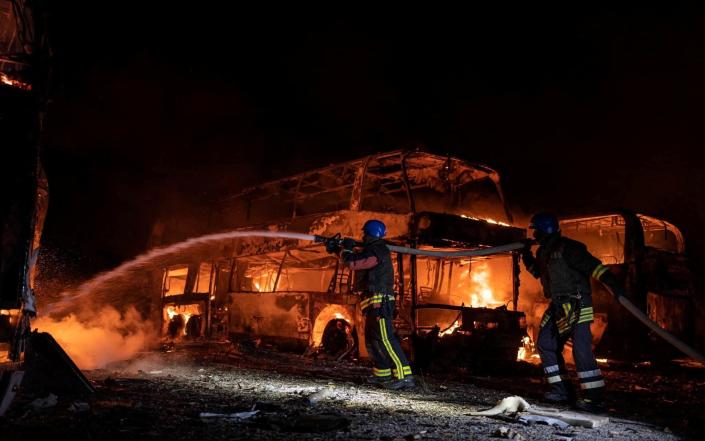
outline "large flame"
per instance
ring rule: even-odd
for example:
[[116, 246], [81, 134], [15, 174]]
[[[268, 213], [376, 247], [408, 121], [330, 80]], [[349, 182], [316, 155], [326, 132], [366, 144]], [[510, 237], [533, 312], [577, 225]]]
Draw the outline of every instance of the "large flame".
[[487, 262], [480, 262], [478, 263], [473, 263], [472, 269], [469, 274], [464, 271], [460, 276], [460, 281], [457, 287], [459, 292], [469, 292], [466, 303], [475, 308], [483, 307], [494, 308], [504, 305], [506, 301], [495, 298], [494, 291], [490, 283], [491, 277], [491, 273]]

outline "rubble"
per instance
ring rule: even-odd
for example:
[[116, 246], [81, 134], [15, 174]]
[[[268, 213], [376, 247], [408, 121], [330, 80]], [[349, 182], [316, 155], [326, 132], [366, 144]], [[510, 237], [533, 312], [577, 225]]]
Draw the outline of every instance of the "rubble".
[[512, 439], [516, 441], [526, 441], [527, 439], [526, 437], [513, 429], [506, 427], [500, 427], [494, 431], [493, 436], [501, 438]]
[[556, 427], [561, 429], [565, 429], [571, 426], [567, 423], [557, 418], [555, 418], [537, 415], [521, 415], [518, 419], [519, 422], [529, 425], [536, 423], [540, 423], [545, 424]]
[[[69, 406], [56, 405], [50, 413], [22, 415], [22, 411], [35, 397], [20, 395], [5, 419], [0, 419], [0, 433], [12, 429], [19, 440], [32, 439], [30, 431], [60, 431], [62, 439], [70, 438], [76, 441], [132, 438], [174, 441], [207, 438], [212, 441], [289, 439], [304, 440], [342, 439], [399, 441], [404, 440], [497, 440], [493, 433], [504, 426], [529, 439], [559, 439], [572, 438], [589, 441], [637, 439], [669, 441], [679, 439], [683, 429], [673, 415], [686, 413], [683, 408], [672, 409], [674, 414], [665, 416], [652, 405], [653, 413], [626, 413], [593, 430], [576, 426], [569, 431], [544, 424], [525, 425], [508, 415], [502, 418], [469, 415], [476, 409], [486, 409], [509, 395], [520, 394], [533, 404], [542, 391], [541, 386], [530, 381], [533, 375], [506, 377], [475, 377], [467, 373], [454, 372], [446, 378], [425, 374], [426, 389], [398, 392], [374, 388], [364, 383], [370, 368], [364, 364], [319, 360], [261, 349], [244, 352], [211, 351], [205, 346], [176, 347], [170, 352], [147, 354], [153, 366], [140, 374], [136, 367], [145, 365], [138, 362], [114, 364], [109, 369], [89, 371], [85, 373], [97, 392], [80, 400], [89, 406], [89, 412], [72, 412]], [[637, 381], [647, 383], [650, 377], [641, 375]], [[12, 422], [22, 416], [21, 428]], [[145, 374], [151, 370], [161, 370], [162, 374]], [[670, 427], [675, 433], [664, 432], [664, 426]], [[608, 379], [616, 373], [604, 370]], [[74, 398], [66, 398], [67, 403], [77, 403]], [[704, 380], [696, 377], [690, 379], [696, 383]]]

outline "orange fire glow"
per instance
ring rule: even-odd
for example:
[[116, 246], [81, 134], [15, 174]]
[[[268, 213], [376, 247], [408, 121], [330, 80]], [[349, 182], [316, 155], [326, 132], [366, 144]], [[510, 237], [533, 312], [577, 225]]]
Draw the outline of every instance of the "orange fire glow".
[[334, 319], [341, 319], [345, 320], [349, 323], [354, 323], [352, 311], [349, 306], [331, 304], [324, 308], [319, 314], [315, 321], [311, 334], [311, 342], [312, 346], [316, 347], [321, 345], [324, 330], [327, 324]]
[[504, 226], [510, 226], [510, 225], [504, 222], [495, 220], [496, 219], [488, 218], [480, 218], [472, 216], [465, 215], [461, 215], [461, 217], [468, 219], [484, 221], [493, 224]]
[[523, 337], [517, 353], [517, 361], [522, 361], [534, 364], [540, 363], [540, 355], [535, 352], [535, 346], [531, 338], [527, 335], [528, 336]]
[[31, 85], [18, 80], [16, 80], [8, 76], [4, 73], [0, 73], [0, 83], [2, 83], [14, 87], [24, 90], [31, 90]]
[[149, 347], [154, 337], [154, 330], [151, 322], [147, 321], [133, 308], [120, 312], [111, 307], [106, 307], [101, 310], [95, 311], [85, 319], [81, 320], [74, 314], [57, 320], [47, 316], [36, 319], [32, 325], [41, 332], [47, 332], [51, 334], [81, 369], [94, 369], [104, 367], [111, 362], [130, 359], [139, 352]]
[[439, 333], [439, 337], [442, 337], [446, 335], [452, 335], [454, 331], [460, 327], [460, 325], [459, 320], [456, 319], [447, 329]]
[[505, 301], [495, 298], [494, 290], [490, 284], [491, 274], [489, 267], [486, 262], [474, 263], [471, 272], [463, 272], [460, 276], [460, 281], [457, 287], [459, 292], [469, 292], [469, 297], [467, 303], [473, 308], [482, 307], [495, 308], [504, 305]]
[[[195, 304], [190, 305], [183, 305], [175, 306], [171, 305], [166, 307], [165, 311], [167, 322], [173, 319], [175, 316], [180, 315], [183, 317], [183, 323], [186, 324], [191, 316], [201, 314], [199, 306]], [[186, 335], [187, 330], [185, 325], [183, 331], [181, 331], [183, 335]]]
[[276, 278], [277, 270], [263, 270], [258, 273], [252, 277], [252, 283], [255, 291], [260, 292], [269, 292], [274, 291], [274, 283], [276, 282]]

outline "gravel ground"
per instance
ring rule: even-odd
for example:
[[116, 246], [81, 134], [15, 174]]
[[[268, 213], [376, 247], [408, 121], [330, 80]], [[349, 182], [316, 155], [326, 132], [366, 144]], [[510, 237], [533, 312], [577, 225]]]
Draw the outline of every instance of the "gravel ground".
[[[700, 437], [688, 418], [686, 407], [697, 416], [701, 411], [690, 408], [687, 399], [680, 411], [676, 400], [683, 395], [691, 398], [705, 383], [702, 370], [682, 371], [682, 382], [676, 374], [667, 375], [668, 380], [650, 370], [607, 370], [609, 378], [618, 379], [623, 390], [615, 389], [614, 398], [633, 401], [635, 412], [630, 416], [629, 408], [611, 412], [611, 423], [597, 429], [577, 428], [559, 429], [545, 425], [522, 425], [511, 417], [495, 418], [469, 416], [468, 412], [491, 407], [503, 397], [519, 394], [534, 404], [541, 389], [538, 369], [526, 366], [511, 376], [462, 376], [463, 382], [452, 376], [427, 375], [419, 379], [420, 386], [413, 391], [391, 392], [363, 384], [370, 369], [351, 362], [341, 363], [262, 350], [244, 352], [229, 350], [227, 346], [201, 345], [143, 354], [138, 359], [86, 373], [96, 387], [96, 395], [89, 397], [59, 397], [56, 406], [33, 411], [29, 403], [36, 397], [20, 395], [7, 416], [0, 420], [2, 441], [45, 439], [98, 440], [260, 440], [283, 439], [320, 440], [347, 439], [358, 440], [480, 440], [513, 437], [517, 439], [586, 440], [670, 440]], [[658, 405], [648, 404], [649, 396], [660, 397], [665, 394], [653, 384], [660, 377], [660, 387], [670, 390], [672, 413], [658, 413]], [[237, 414], [242, 412], [256, 412], [229, 418], [203, 416], [202, 413]], [[634, 380], [642, 384], [632, 397], [628, 389]], [[509, 429], [506, 436], [498, 434], [501, 428]], [[688, 391], [679, 391], [683, 384], [690, 385]]]

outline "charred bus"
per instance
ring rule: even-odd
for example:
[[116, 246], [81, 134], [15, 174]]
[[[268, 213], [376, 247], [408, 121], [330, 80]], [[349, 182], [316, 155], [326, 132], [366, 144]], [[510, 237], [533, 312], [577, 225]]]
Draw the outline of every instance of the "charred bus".
[[[380, 219], [387, 225], [387, 239], [394, 244], [434, 250], [455, 250], [502, 245], [525, 238], [525, 230], [510, 226], [512, 219], [504, 200], [497, 172], [486, 166], [423, 152], [393, 151], [327, 167], [250, 188], [215, 204], [210, 211], [209, 232], [249, 229], [300, 232], [324, 236], [338, 235], [359, 238], [365, 220]], [[366, 357], [358, 294], [352, 291], [352, 276], [334, 256], [327, 254], [321, 245], [303, 241], [247, 238], [225, 244], [206, 261], [195, 259], [191, 263], [165, 268], [162, 285], [162, 305], [163, 332], [170, 337], [225, 336], [237, 340], [255, 340], [295, 350], [324, 352], [338, 358], [352, 353]], [[445, 259], [393, 254], [397, 305], [396, 330], [418, 361], [447, 352], [449, 356], [466, 357], [472, 353], [504, 360], [515, 360], [526, 326], [523, 313], [518, 311], [518, 259], [516, 253], [506, 253], [470, 259]]]
[[[497, 172], [486, 166], [423, 152], [394, 151], [322, 168], [247, 189], [210, 207], [207, 233], [237, 230], [269, 230], [358, 237], [366, 219], [381, 219], [388, 227], [387, 239], [393, 244], [432, 250], [457, 250], [502, 245], [526, 238], [526, 230], [511, 226], [512, 217], [505, 203]], [[294, 240], [250, 238], [234, 240], [213, 250], [195, 252], [190, 261], [163, 269], [160, 307], [164, 334], [172, 338], [224, 337], [275, 344], [281, 348], [324, 352], [334, 356], [365, 354], [358, 294], [351, 291], [352, 275], [319, 244]], [[540, 319], [547, 305], [538, 282], [520, 270], [518, 254], [511, 252], [469, 259], [444, 259], [394, 254], [396, 303], [398, 310], [394, 327], [418, 365], [441, 359], [456, 365], [493, 359], [538, 361], [532, 351], [531, 338], [536, 336]], [[672, 224], [648, 216], [625, 212], [561, 220], [562, 233], [582, 242], [624, 282], [630, 298], [664, 328], [687, 340], [693, 333], [693, 285], [684, 254], [683, 234]], [[596, 312], [593, 333], [598, 355], [617, 358], [645, 358], [657, 353], [676, 355], [645, 337], [646, 329], [627, 315], [598, 282], [593, 288]]]

